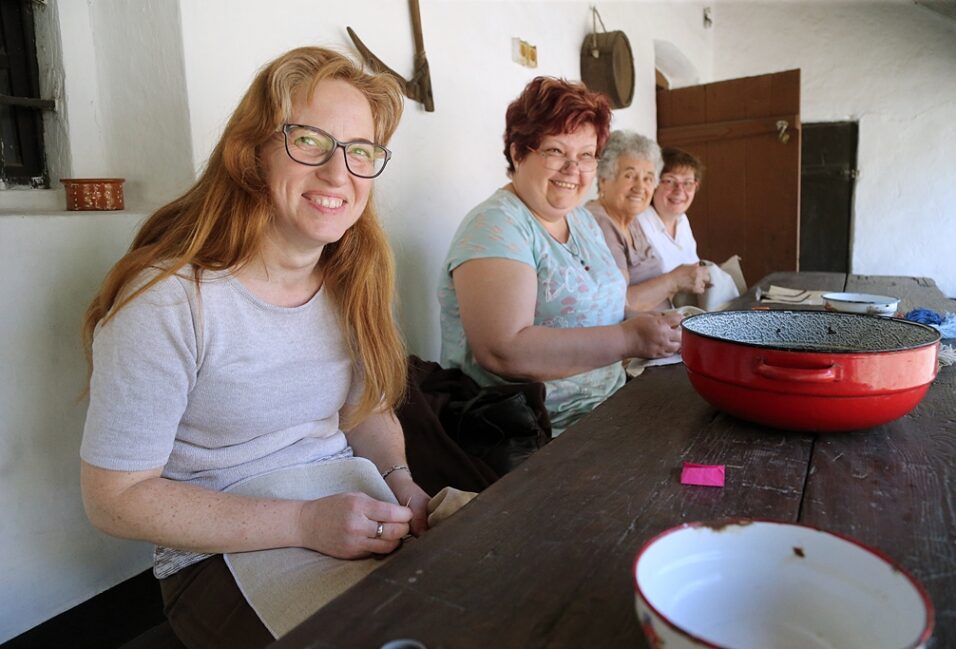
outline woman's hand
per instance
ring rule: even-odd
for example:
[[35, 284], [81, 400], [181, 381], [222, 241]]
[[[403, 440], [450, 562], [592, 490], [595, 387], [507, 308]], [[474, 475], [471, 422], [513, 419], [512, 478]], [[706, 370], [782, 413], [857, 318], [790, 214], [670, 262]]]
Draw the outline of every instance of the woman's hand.
[[[377, 500], [363, 493], [344, 493], [304, 502], [299, 516], [300, 546], [312, 549], [334, 557], [345, 559], [356, 559], [375, 554], [388, 554], [395, 550], [409, 531], [409, 524], [414, 515], [411, 508]], [[376, 535], [381, 523], [382, 535]]]
[[412, 510], [412, 518], [410, 522], [410, 530], [413, 535], [420, 536], [428, 530], [427, 517], [427, 506], [430, 498], [426, 492], [414, 482], [409, 472], [400, 470], [393, 472], [386, 478], [386, 482], [392, 490], [398, 501]]
[[683, 292], [697, 294], [702, 294], [709, 287], [711, 280], [708, 268], [697, 263], [678, 266], [668, 273], [671, 277], [676, 288], [675, 293]]
[[409, 471], [405, 468], [388, 471], [389, 467], [407, 464], [404, 447], [404, 437], [400, 423], [392, 411], [388, 410], [375, 413], [351, 430], [346, 432], [347, 437], [355, 455], [372, 460], [380, 471], [387, 472], [386, 482], [400, 504], [404, 506], [409, 515], [403, 522], [408, 523], [402, 536], [410, 532], [417, 536], [425, 532], [427, 528], [427, 504], [430, 498], [414, 481]]
[[670, 356], [680, 351], [681, 336], [679, 325], [683, 317], [675, 311], [660, 313], [638, 313], [631, 316], [621, 324], [628, 338], [629, 357], [650, 358], [660, 358]]

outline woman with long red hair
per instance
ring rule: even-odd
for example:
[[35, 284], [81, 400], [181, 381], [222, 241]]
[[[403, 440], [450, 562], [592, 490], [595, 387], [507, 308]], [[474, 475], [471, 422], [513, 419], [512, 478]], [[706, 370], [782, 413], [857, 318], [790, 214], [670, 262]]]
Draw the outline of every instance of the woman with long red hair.
[[[393, 552], [407, 534], [425, 531], [427, 499], [407, 470], [402, 432], [393, 412], [405, 386], [405, 349], [393, 318], [394, 266], [371, 199], [372, 185], [392, 155], [385, 147], [399, 122], [403, 104], [397, 84], [386, 76], [366, 74], [344, 56], [319, 48], [300, 48], [282, 55], [261, 70], [233, 114], [196, 185], [148, 219], [89, 307], [82, 334], [91, 364], [90, 402], [81, 450], [83, 499], [91, 522], [111, 535], [155, 542], [154, 566], [174, 631], [189, 646], [260, 647], [274, 640], [247, 604], [224, 563], [222, 554], [288, 547], [304, 547], [341, 559]], [[307, 500], [249, 497], [228, 490], [249, 479], [354, 456], [369, 460], [396, 498], [389, 503], [358, 492]]]

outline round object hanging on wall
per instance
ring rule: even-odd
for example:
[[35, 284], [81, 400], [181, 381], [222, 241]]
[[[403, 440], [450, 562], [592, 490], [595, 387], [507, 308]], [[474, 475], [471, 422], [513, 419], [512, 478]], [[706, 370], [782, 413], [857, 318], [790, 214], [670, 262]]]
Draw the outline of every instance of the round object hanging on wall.
[[620, 108], [629, 107], [633, 98], [635, 77], [632, 51], [627, 37], [622, 31], [594, 32], [587, 35], [584, 40], [581, 52], [581, 79], [589, 89], [606, 94], [609, 98], [612, 108]]

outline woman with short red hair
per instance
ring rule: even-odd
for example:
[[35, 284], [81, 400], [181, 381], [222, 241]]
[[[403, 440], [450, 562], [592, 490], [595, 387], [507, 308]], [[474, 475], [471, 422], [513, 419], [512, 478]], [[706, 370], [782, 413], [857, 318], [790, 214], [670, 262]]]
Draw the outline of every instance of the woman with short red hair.
[[520, 381], [543, 381], [547, 388], [546, 403], [555, 435], [607, 398], [625, 382], [622, 360], [631, 357], [655, 358], [670, 355], [679, 350], [678, 316], [671, 314], [639, 314], [625, 321], [626, 284], [592, 216], [580, 206], [593, 184], [598, 160], [609, 136], [611, 113], [607, 99], [577, 83], [538, 76], [507, 109], [504, 152], [511, 181], [469, 212], [453, 238], [439, 286], [442, 333], [442, 365], [459, 368], [481, 385]]

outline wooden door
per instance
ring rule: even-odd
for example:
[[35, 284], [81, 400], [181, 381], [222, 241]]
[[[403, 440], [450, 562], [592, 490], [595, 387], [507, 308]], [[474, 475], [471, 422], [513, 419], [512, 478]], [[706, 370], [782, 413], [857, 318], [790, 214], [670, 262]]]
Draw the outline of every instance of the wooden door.
[[857, 174], [856, 161], [858, 126], [856, 122], [802, 124], [802, 132], [800, 256], [800, 270], [807, 271], [849, 272], [850, 231], [854, 185]]
[[705, 166], [704, 180], [688, 213], [698, 246], [699, 257], [720, 263], [733, 254], [740, 254], [745, 277], [751, 283], [772, 272], [799, 270], [801, 132], [799, 112], [800, 98], [800, 70], [782, 72], [657, 92], [658, 140], [661, 145], [679, 147], [699, 157]]

